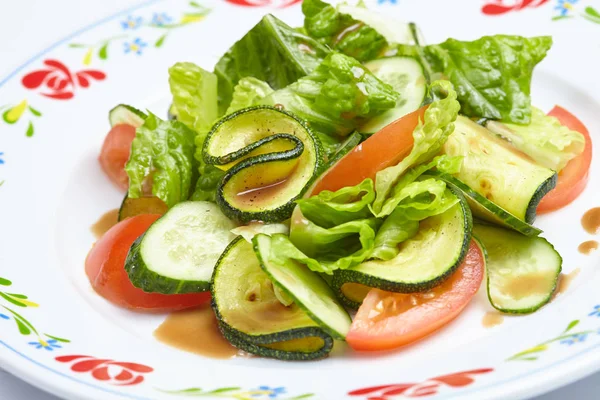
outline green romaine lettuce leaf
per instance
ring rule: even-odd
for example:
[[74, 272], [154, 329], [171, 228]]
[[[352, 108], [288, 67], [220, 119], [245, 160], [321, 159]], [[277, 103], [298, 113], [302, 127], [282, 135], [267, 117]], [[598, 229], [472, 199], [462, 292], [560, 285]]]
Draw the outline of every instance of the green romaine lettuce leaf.
[[228, 50], [216, 64], [214, 72], [218, 78], [219, 111], [222, 115], [227, 109], [231, 101], [234, 88], [240, 79], [246, 77], [253, 77], [266, 82], [274, 89], [281, 89], [296, 81], [314, 70], [325, 56], [329, 53], [329, 49], [312, 38], [301, 33], [271, 15], [266, 15], [262, 20]]
[[192, 197], [193, 200], [205, 200], [214, 201], [216, 187], [223, 173], [215, 167], [204, 165], [201, 152], [204, 141], [212, 125], [218, 117], [217, 96], [217, 76], [192, 63], [185, 62], [177, 63], [169, 69], [169, 83], [173, 99], [172, 108], [176, 110], [178, 120], [195, 131], [196, 155], [200, 175], [196, 184], [196, 188]]
[[195, 133], [183, 123], [178, 121], [163, 121], [150, 112], [143, 125], [137, 129], [135, 138], [132, 143], [130, 158], [127, 163], [125, 169], [129, 177], [129, 197], [136, 198], [144, 195], [144, 185], [151, 181], [152, 184], [152, 194], [165, 202], [170, 207], [189, 198], [195, 171], [194, 148], [194, 141]]
[[273, 89], [265, 82], [253, 77], [245, 77], [240, 79], [233, 91], [232, 100], [225, 114], [229, 114], [241, 109], [260, 104], [261, 100], [272, 93], [273, 93]]
[[414, 143], [411, 153], [395, 166], [389, 167], [377, 173], [375, 182], [376, 198], [371, 207], [373, 214], [378, 217], [389, 215], [396, 207], [392, 204], [397, 201], [395, 192], [390, 196], [404, 173], [411, 167], [428, 161], [438, 153], [449, 136], [454, 130], [454, 123], [461, 105], [456, 101], [457, 95], [449, 81], [434, 81], [430, 87], [430, 91], [437, 96], [442, 96], [433, 102], [425, 112], [424, 121], [420, 121], [413, 133]]
[[[442, 75], [453, 83], [458, 95], [462, 114], [473, 117], [480, 117], [520, 124], [529, 124], [531, 119], [531, 109], [530, 88], [533, 69], [546, 55], [552, 44], [552, 38], [547, 36], [527, 38], [518, 36], [497, 35], [486, 36], [471, 42], [450, 39], [440, 44], [423, 47], [425, 63], [434, 72]], [[401, 56], [419, 53], [408, 46], [400, 46], [398, 50]]]
[[317, 265], [305, 264], [314, 271], [332, 274], [335, 269], [346, 269], [359, 264], [367, 259], [373, 248], [376, 233], [381, 221], [375, 218], [354, 220], [329, 228], [324, 228], [309, 220], [297, 209], [292, 217], [290, 236], [291, 243], [308, 257], [315, 261]]
[[296, 201], [305, 217], [311, 221], [322, 227], [328, 228], [346, 223], [354, 220], [365, 219], [372, 216], [368, 207], [373, 201], [375, 197], [374, 185], [372, 179], [366, 179], [358, 185], [351, 187], [345, 187], [335, 192], [327, 191], [322, 191], [316, 196]]
[[520, 125], [491, 121], [486, 124], [488, 129], [510, 141], [512, 145], [532, 158], [539, 164], [556, 171], [562, 170], [569, 161], [582, 153], [585, 147], [585, 137], [580, 133], [563, 126], [557, 118], [547, 115], [538, 108], [532, 107], [532, 116], [530, 125]]

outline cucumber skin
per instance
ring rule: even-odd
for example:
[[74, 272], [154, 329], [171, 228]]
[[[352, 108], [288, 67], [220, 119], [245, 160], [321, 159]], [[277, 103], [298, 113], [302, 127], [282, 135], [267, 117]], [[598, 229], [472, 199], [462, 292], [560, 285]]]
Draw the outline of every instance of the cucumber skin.
[[132, 284], [136, 287], [148, 293], [158, 293], [167, 295], [178, 294], [184, 294], [205, 292], [210, 289], [210, 282], [204, 281], [188, 281], [169, 278], [158, 274], [152, 271], [148, 268], [141, 255], [141, 244], [145, 236], [145, 232], [131, 246], [125, 262], [125, 269]]
[[124, 104], [118, 104], [118, 105], [112, 108], [109, 112], [109, 122], [111, 126], [111, 128], [120, 123], [120, 121], [114, 121], [111, 117], [112, 114], [119, 108], [124, 108], [129, 112], [133, 114], [137, 117], [141, 119], [142, 121], [146, 119], [147, 115], [141, 111], [134, 107]]
[[204, 160], [207, 164], [216, 165], [224, 164], [220, 157], [210, 156], [207, 150], [212, 137], [224, 123], [244, 113], [265, 109], [275, 111], [293, 119], [305, 130], [312, 141], [316, 160], [312, 177], [305, 185], [303, 189], [283, 205], [276, 208], [257, 212], [241, 210], [228, 202], [224, 195], [224, 187], [229, 180], [242, 169], [249, 168], [256, 164], [274, 161], [285, 161], [300, 157], [301, 155], [282, 157], [276, 154], [264, 154], [249, 158], [240, 162], [227, 171], [217, 189], [216, 202], [227, 217], [242, 224], [257, 220], [269, 223], [275, 223], [283, 221], [291, 217], [297, 199], [301, 198], [311, 186], [314, 181], [321, 173], [325, 163], [324, 158], [324, 151], [320, 142], [305, 122], [290, 112], [269, 106], [255, 106], [239, 110], [220, 119], [213, 127], [206, 137], [202, 151]]
[[[457, 178], [450, 175], [440, 173], [436, 171], [429, 171], [428, 174], [438, 177], [446, 182], [455, 186], [464, 194], [499, 218], [505, 222], [504, 226], [520, 233], [526, 236], [531, 237], [538, 236], [543, 231], [523, 221], [484, 197]], [[552, 177], [539, 187], [530, 203], [530, 208], [539, 191], [542, 195], [538, 198], [533, 206], [533, 213], [535, 219], [535, 209], [543, 196], [554, 187], [543, 189], [547, 184], [556, 185], [551, 183]], [[497, 208], [497, 210], [491, 210], [490, 207]], [[555, 180], [556, 175], [553, 176]], [[494, 224], [494, 222], [488, 222]]]
[[[224, 336], [233, 346], [246, 352], [264, 357], [290, 361], [307, 361], [319, 359], [327, 357], [333, 346], [333, 338], [323, 331], [320, 327], [314, 326], [294, 329], [286, 331], [265, 335], [249, 335], [230, 326], [224, 319], [219, 310], [217, 303], [217, 297], [215, 292], [213, 283], [217, 276], [221, 262], [227, 255], [230, 250], [241, 240], [245, 240], [242, 236], [237, 236], [225, 249], [217, 262], [212, 275], [210, 288], [211, 296], [211, 306], [218, 321], [219, 328]], [[324, 341], [324, 345], [319, 351], [310, 353], [300, 352], [290, 352], [263, 347], [260, 345], [270, 344], [287, 340], [303, 338], [306, 337], [321, 337]]]
[[352, 309], [357, 309], [360, 304], [350, 300], [345, 297], [341, 289], [343, 283], [359, 283], [373, 288], [377, 288], [386, 291], [401, 293], [415, 293], [429, 290], [439, 285], [451, 276], [461, 264], [467, 254], [472, 235], [473, 222], [472, 215], [465, 198], [460, 190], [452, 184], [447, 182], [448, 187], [459, 199], [459, 203], [463, 211], [465, 228], [468, 232], [463, 241], [458, 259], [450, 268], [441, 275], [432, 280], [418, 283], [403, 283], [395, 282], [376, 277], [370, 276], [358, 271], [348, 270], [335, 270], [332, 285], [341, 302], [346, 306]]
[[543, 197], [556, 187], [557, 182], [558, 178], [558, 174], [556, 173], [549, 178], [538, 187], [532, 197], [527, 207], [525, 216], [525, 220], [528, 224], [532, 224], [536, 218], [537, 207], [541, 201]]

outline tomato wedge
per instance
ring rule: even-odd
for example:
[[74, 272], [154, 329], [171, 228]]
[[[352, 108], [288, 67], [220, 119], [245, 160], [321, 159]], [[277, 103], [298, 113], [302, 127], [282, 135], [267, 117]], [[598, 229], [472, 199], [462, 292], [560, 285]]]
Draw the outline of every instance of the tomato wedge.
[[107, 135], [104, 141], [99, 158], [100, 165], [112, 182], [113, 182], [123, 190], [127, 190], [128, 186], [128, 176], [125, 170], [125, 165], [129, 159], [132, 141], [135, 139], [136, 127], [125, 124], [118, 124], [113, 127]]
[[427, 105], [391, 123], [370, 137], [345, 156], [321, 176], [312, 189], [311, 195], [315, 195], [324, 190], [335, 191], [344, 187], [353, 186], [368, 178], [375, 179], [376, 173], [390, 166], [395, 165], [408, 155], [412, 149], [414, 143], [413, 132], [419, 121], [424, 119], [424, 115]]
[[484, 256], [480, 247], [472, 240], [467, 254], [461, 265], [451, 277], [439, 286], [425, 293], [409, 294], [403, 294], [387, 292], [377, 289], [371, 289], [358, 311], [346, 339], [348, 343], [353, 349], [361, 351], [370, 351], [387, 350], [406, 345], [421, 339], [438, 330], [458, 316], [471, 300], [480, 287], [483, 279], [485, 265]]
[[132, 285], [124, 268], [125, 261], [130, 247], [135, 240], [149, 228], [152, 223], [158, 219], [161, 215], [153, 214], [143, 214], [123, 220], [106, 232], [90, 251], [85, 262], [85, 271], [92, 286], [96, 292], [107, 300], [118, 306], [137, 311], [164, 312], [184, 309], [200, 305], [208, 302], [210, 298], [210, 293], [166, 295], [153, 293], [147, 293]]
[[592, 141], [587, 129], [581, 121], [572, 114], [560, 106], [556, 106], [547, 114], [557, 118], [561, 124], [584, 135], [586, 142], [584, 150], [580, 155], [573, 159], [559, 172], [557, 184], [555, 188], [543, 197], [537, 208], [537, 213], [542, 214], [557, 210], [569, 204], [573, 201], [582, 193], [586, 186], [589, 178], [589, 173], [592, 157]]

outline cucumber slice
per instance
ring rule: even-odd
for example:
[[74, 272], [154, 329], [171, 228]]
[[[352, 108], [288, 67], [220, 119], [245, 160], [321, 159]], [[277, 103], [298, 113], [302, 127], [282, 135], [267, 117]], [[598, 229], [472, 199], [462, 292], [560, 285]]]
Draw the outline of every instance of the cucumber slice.
[[[426, 291], [438, 285], [453, 273], [463, 260], [468, 250], [471, 237], [472, 225], [471, 213], [466, 201], [458, 191], [450, 186], [447, 190], [458, 197], [461, 201], [444, 213], [421, 221], [419, 231], [416, 236], [402, 243], [399, 255], [388, 261], [371, 260], [346, 270], [338, 270], [334, 272], [333, 285], [340, 297], [345, 298], [344, 304], [355, 308], [363, 300], [358, 296], [363, 296], [368, 292], [364, 287], [349, 284], [354, 283], [373, 288], [402, 293], [410, 293]], [[351, 295], [346, 298], [345, 293]]]
[[465, 117], [459, 116], [455, 123], [455, 129], [443, 146], [443, 153], [452, 156], [464, 156], [461, 171], [455, 176], [482, 196], [491, 201], [517, 218], [529, 224], [534, 221], [537, 207], [543, 196], [555, 187], [557, 178], [556, 172], [535, 163], [528, 157], [514, 148], [485, 128]]
[[360, 133], [373, 134], [394, 121], [418, 109], [423, 103], [426, 97], [427, 91], [427, 80], [421, 63], [415, 58], [411, 57], [396, 56], [374, 60], [364, 64], [375, 76], [384, 82], [390, 84], [400, 95], [397, 101], [396, 107], [387, 111], [380, 115], [370, 119], [360, 127]]
[[205, 162], [227, 171], [217, 189], [216, 200], [227, 217], [243, 223], [256, 220], [266, 222], [282, 222], [290, 217], [297, 199], [306, 191], [316, 175], [320, 172], [323, 164], [323, 152], [320, 142], [302, 120], [288, 112], [273, 107], [259, 106], [240, 110], [228, 115], [215, 124], [205, 141], [203, 149], [203, 155]]
[[220, 328], [226, 338], [235, 346], [249, 353], [285, 360], [311, 360], [325, 357], [332, 349], [333, 339], [311, 319], [309, 315], [295, 303], [285, 306], [278, 299], [272, 282], [267, 274], [262, 270], [251, 244], [239, 236], [226, 248], [217, 263], [212, 278], [211, 294], [213, 299], [212, 306], [218, 319]]
[[230, 232], [236, 225], [223, 215], [216, 205], [210, 202], [198, 201], [196, 202], [182, 202], [173, 207], [150, 227], [147, 232], [134, 242], [126, 259], [125, 268], [133, 285], [147, 292], [155, 292], [165, 294], [195, 293], [208, 290], [214, 266], [220, 255], [234, 237]]
[[352, 321], [345, 309], [338, 302], [334, 292], [319, 274], [312, 271], [305, 265], [298, 262], [279, 253], [278, 240], [287, 239], [284, 235], [276, 235], [270, 236], [259, 234], [253, 238], [254, 248], [262, 268], [276, 285], [285, 293], [286, 293], [303, 309], [327, 332], [335, 339], [344, 340], [350, 328]]
[[521, 314], [531, 313], [537, 310], [550, 301], [555, 290], [562, 267], [562, 257], [546, 239], [539, 237], [526, 237], [513, 231], [491, 226], [477, 224], [474, 228], [474, 234], [486, 250], [487, 254], [486, 260], [488, 297], [491, 305], [498, 310], [506, 313]]
[[443, 174], [436, 171], [429, 171], [428, 174], [436, 176], [459, 189], [465, 197], [474, 216], [486, 221], [514, 230], [526, 236], [537, 236], [543, 231], [519, 219], [483, 196], [474, 190], [457, 178], [447, 174]]
[[137, 128], [143, 124], [147, 116], [146, 114], [139, 110], [131, 106], [123, 104], [120, 104], [115, 107], [109, 111], [109, 121], [112, 127], [119, 124], [125, 124], [133, 126]]
[[153, 196], [149, 197], [131, 198], [126, 195], [119, 210], [118, 220], [121, 221], [129, 217], [144, 214], [157, 214], [164, 215], [168, 210], [167, 205], [159, 198]]

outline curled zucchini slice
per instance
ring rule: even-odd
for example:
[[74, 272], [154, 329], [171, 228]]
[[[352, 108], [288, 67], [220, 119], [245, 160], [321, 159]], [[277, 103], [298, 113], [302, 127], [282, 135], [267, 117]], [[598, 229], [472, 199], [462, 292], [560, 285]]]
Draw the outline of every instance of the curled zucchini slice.
[[235, 346], [244, 351], [261, 356], [285, 360], [311, 360], [325, 357], [332, 350], [333, 338], [315, 323], [309, 315], [295, 302], [288, 306], [283, 305], [277, 297], [271, 280], [261, 267], [252, 245], [239, 236], [226, 248], [216, 265], [213, 275], [211, 288], [213, 301], [212, 305], [218, 320], [220, 328], [225, 337]]
[[295, 200], [302, 196], [322, 167], [323, 161], [323, 152], [319, 141], [302, 120], [291, 114], [273, 107], [259, 106], [244, 109], [231, 114], [220, 120], [207, 136], [203, 150], [203, 155], [205, 162], [227, 171], [218, 188], [216, 199], [223, 212], [231, 219], [244, 223], [255, 220], [267, 222], [279, 222], [289, 218], [293, 210]]

